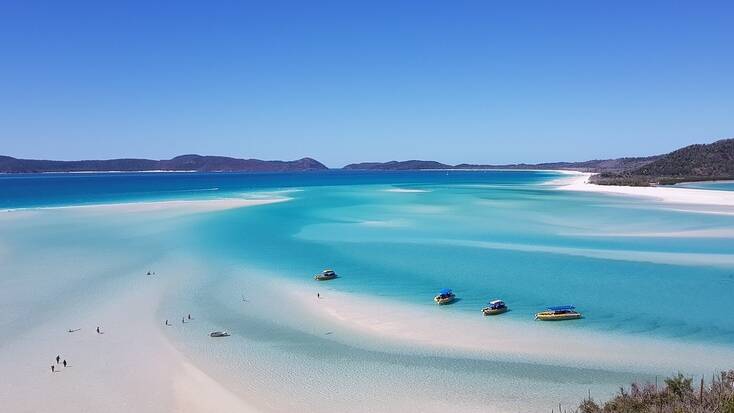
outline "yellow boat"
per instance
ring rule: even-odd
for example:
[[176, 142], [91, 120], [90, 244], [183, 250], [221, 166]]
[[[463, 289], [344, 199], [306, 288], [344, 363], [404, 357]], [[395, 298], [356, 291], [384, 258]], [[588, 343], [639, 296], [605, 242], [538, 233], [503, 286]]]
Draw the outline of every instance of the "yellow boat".
[[452, 303], [455, 299], [455, 295], [452, 291], [451, 289], [442, 289], [439, 293], [439, 294], [434, 297], [434, 300], [437, 304], [442, 305], [448, 304]]
[[536, 313], [535, 318], [536, 320], [547, 321], [558, 321], [567, 320], [578, 319], [582, 318], [582, 314], [576, 311], [574, 306], [570, 305], [563, 306], [548, 307], [546, 311]]
[[314, 279], [318, 281], [330, 280], [336, 278], [337, 278], [337, 274], [332, 270], [331, 269], [327, 269], [316, 275], [315, 274]]
[[489, 306], [482, 309], [482, 313], [486, 316], [502, 314], [508, 311], [508, 308], [505, 303], [501, 300], [494, 300], [489, 302]]

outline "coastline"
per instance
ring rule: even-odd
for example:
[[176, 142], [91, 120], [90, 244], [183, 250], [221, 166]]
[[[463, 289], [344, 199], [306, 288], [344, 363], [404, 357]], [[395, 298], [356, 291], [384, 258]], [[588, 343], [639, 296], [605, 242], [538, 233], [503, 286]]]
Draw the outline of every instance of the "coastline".
[[[593, 184], [588, 181], [593, 173], [567, 172], [568, 177], [564, 177], [552, 182], [560, 190], [597, 193], [638, 197], [651, 199], [669, 204], [675, 204], [699, 207], [717, 207], [734, 208], [734, 191], [720, 191], [679, 187], [666, 187], [662, 186], [644, 187], [601, 185]], [[730, 211], [718, 210], [710, 211], [717, 213], [734, 213], [734, 209]]]
[[[360, 346], [377, 339], [373, 344], [379, 348], [386, 342], [410, 351], [418, 349], [461, 357], [595, 369], [643, 374], [677, 371], [715, 371], [734, 357], [734, 351], [723, 345], [705, 345], [675, 341], [663, 338], [629, 337], [611, 333], [570, 329], [558, 329], [552, 323], [524, 322], [484, 316], [477, 310], [476, 314], [457, 312], [434, 306], [419, 306], [366, 295], [330, 289], [317, 300], [310, 287], [281, 280], [279, 286], [290, 302], [297, 302], [304, 313], [355, 335], [346, 343]], [[624, 359], [620, 361], [619, 354], [625, 354]]]

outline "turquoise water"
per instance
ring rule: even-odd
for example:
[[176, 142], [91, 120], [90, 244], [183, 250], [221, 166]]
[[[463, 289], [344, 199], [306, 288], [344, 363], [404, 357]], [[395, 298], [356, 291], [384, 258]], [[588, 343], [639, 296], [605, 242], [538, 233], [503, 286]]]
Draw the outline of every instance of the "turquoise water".
[[[199, 253], [271, 270], [281, 276], [299, 279], [331, 266], [344, 276], [331, 285], [341, 290], [374, 294], [420, 305], [431, 305], [430, 297], [441, 288], [452, 287], [460, 298], [452, 309], [474, 312], [490, 299], [501, 298], [513, 304], [508, 318], [522, 320], [547, 305], [571, 303], [576, 305], [589, 317], [583, 322], [568, 327], [734, 344], [734, 322], [728, 315], [734, 278], [734, 243], [730, 237], [685, 237], [685, 230], [734, 229], [733, 216], [679, 212], [628, 198], [560, 191], [544, 183], [559, 176], [549, 172], [485, 172], [438, 171], [381, 173], [341, 172], [295, 174], [45, 174], [0, 177], [0, 207], [14, 208], [173, 199], [194, 199], [238, 196], [251, 197], [274, 190], [299, 189], [288, 194], [292, 201], [255, 208], [244, 208], [204, 214], [179, 231], [197, 235], [181, 239]], [[695, 303], [696, 311], [678, 311], [685, 303]]]
[[[728, 314], [734, 277], [731, 260], [720, 263], [708, 256], [732, 258], [734, 244], [730, 240], [700, 238], [629, 236], [630, 231], [680, 231], [689, 228], [730, 228], [734, 221], [729, 217], [640, 208], [635, 202], [624, 199], [561, 192], [541, 187], [530, 187], [521, 181], [511, 186], [491, 186], [424, 184], [410, 186], [429, 192], [413, 193], [386, 192], [382, 186], [313, 187], [297, 193], [293, 201], [258, 209], [228, 211], [211, 215], [193, 229], [199, 236], [197, 249], [237, 259], [298, 280], [325, 267], [335, 268], [343, 277], [331, 284], [338, 290], [364, 292], [427, 306], [432, 305], [430, 297], [442, 287], [452, 287], [461, 299], [451, 308], [474, 313], [489, 299], [502, 298], [513, 304], [508, 319], [531, 320], [531, 314], [547, 305], [573, 303], [583, 310], [588, 319], [568, 327], [729, 343], [734, 343], [734, 324]], [[680, 312], [681, 306], [696, 304], [696, 311]], [[623, 231], [627, 236], [608, 236]]]
[[715, 190], [734, 191], [734, 181], [719, 181], [715, 182], [700, 182], [684, 183], [675, 185], [676, 187], [693, 188], [700, 189]]
[[[323, 333], [328, 326], [304, 318], [298, 329], [299, 314], [288, 314], [287, 302], [277, 314], [242, 305], [240, 294], [257, 295], [259, 277], [313, 284], [309, 277], [328, 266], [342, 276], [322, 287], [434, 309], [432, 297], [441, 288], [452, 287], [460, 300], [439, 310], [474, 317], [488, 299], [503, 298], [513, 309], [502, 317], [528, 327], [607, 334], [631, 340], [653, 338], [673, 342], [730, 347], [734, 342], [734, 321], [730, 316], [734, 278], [734, 216], [675, 211], [662, 204], [623, 197], [562, 191], [548, 183], [560, 175], [548, 172], [486, 172], [435, 171], [383, 173], [343, 172], [295, 174], [49, 174], [0, 177], [0, 209], [12, 209], [178, 199], [289, 196], [288, 202], [156, 219], [141, 213], [114, 217], [71, 210], [42, 210], [40, 214], [10, 220], [17, 211], [0, 212], [0, 257], [5, 269], [0, 284], [0, 349], [23, 325], [40, 323], [57, 313], [95, 304], [144, 268], [155, 268], [165, 277], [180, 276], [179, 287], [166, 292], [158, 319], [185, 310], [195, 314], [198, 322], [190, 330], [166, 330], [175, 345], [213, 377], [260, 394], [274, 410], [339, 411], [391, 410], [392, 403], [408, 400], [433, 400], [440, 395], [471, 412], [479, 405], [502, 406], [501, 411], [547, 411], [559, 401], [572, 405], [589, 392], [604, 398], [632, 380], [648, 380], [654, 375], [586, 367], [484, 359], [387, 346], [383, 343], [356, 343]], [[582, 321], [541, 326], [532, 320], [533, 313], [548, 305], [574, 304], [586, 315]], [[233, 339], [212, 344], [205, 332], [213, 328], [232, 328]], [[182, 257], [180, 269], [161, 266], [167, 257]], [[330, 389], [328, 396], [314, 387], [315, 381]], [[277, 397], [281, 388], [289, 397]], [[410, 390], [399, 383], [412, 383]]]

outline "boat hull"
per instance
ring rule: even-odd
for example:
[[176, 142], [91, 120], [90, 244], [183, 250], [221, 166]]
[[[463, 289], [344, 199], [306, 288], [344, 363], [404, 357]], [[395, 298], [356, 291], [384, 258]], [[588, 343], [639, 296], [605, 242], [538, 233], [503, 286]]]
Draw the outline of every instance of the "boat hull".
[[557, 314], [541, 312], [536, 314], [535, 319], [543, 321], [559, 321], [579, 319], [582, 318], [582, 314], [574, 312], [572, 313]]
[[508, 311], [508, 310], [507, 306], [503, 308], [498, 309], [494, 309], [486, 308], [482, 309], [482, 313], [486, 316], [497, 315], [502, 314]]
[[455, 296], [448, 297], [444, 298], [441, 298], [437, 296], [438, 297], [434, 297], [434, 301], [439, 305], [443, 305], [450, 304], [455, 301]]
[[324, 281], [331, 280], [337, 278], [337, 276], [335, 275], [326, 275], [318, 274], [314, 276], [314, 279], [318, 281]]

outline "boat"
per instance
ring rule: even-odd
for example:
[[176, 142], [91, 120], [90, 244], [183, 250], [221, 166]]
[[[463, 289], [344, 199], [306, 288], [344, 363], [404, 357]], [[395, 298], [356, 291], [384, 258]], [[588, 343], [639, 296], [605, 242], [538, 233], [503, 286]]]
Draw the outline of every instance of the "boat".
[[455, 294], [453, 293], [451, 289], [445, 288], [441, 290], [440, 290], [439, 294], [434, 297], [434, 301], [438, 304], [441, 305], [448, 304], [452, 303], [455, 299]]
[[488, 307], [482, 308], [482, 312], [485, 316], [502, 314], [508, 311], [508, 308], [504, 301], [500, 300], [493, 300], [488, 303]]
[[578, 319], [582, 318], [582, 314], [576, 311], [575, 310], [575, 306], [571, 305], [565, 305], [559, 306], [547, 307], [546, 311], [540, 312], [535, 315], [535, 320], [550, 321], [556, 321]]
[[326, 269], [320, 273], [315, 275], [314, 279], [318, 281], [330, 280], [336, 278], [337, 278], [337, 274], [332, 270], [330, 269]]
[[209, 333], [210, 337], [226, 337], [230, 336], [230, 333], [226, 331], [214, 331]]

